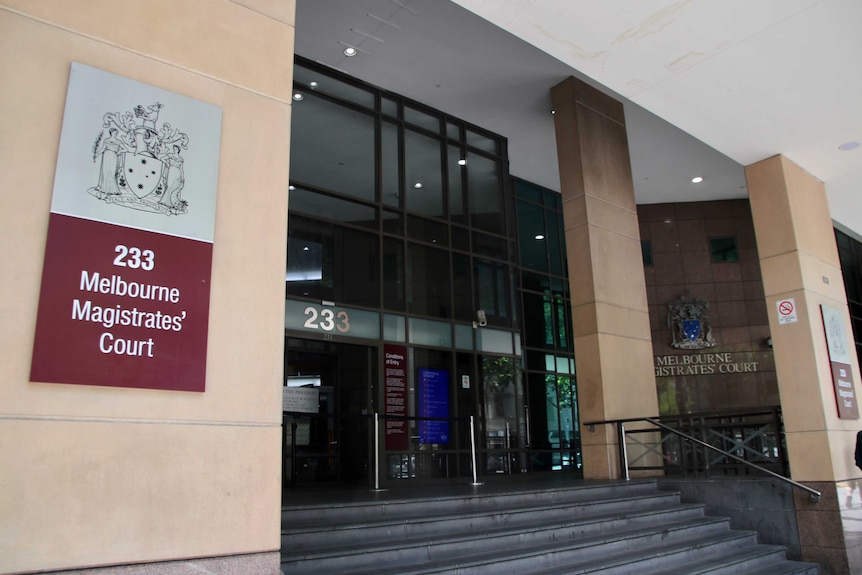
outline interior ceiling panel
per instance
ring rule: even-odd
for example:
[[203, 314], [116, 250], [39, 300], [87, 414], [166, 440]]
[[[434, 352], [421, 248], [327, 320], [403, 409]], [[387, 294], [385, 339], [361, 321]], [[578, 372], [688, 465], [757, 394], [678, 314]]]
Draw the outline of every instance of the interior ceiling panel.
[[[857, 104], [862, 82], [854, 56], [860, 53], [862, 38], [856, 29], [862, 20], [862, 3], [857, 0], [650, 0], [456, 0], [297, 0], [296, 52], [368, 82], [399, 93], [505, 136], [509, 141], [510, 171], [516, 176], [559, 191], [559, 182], [549, 90], [572, 74], [624, 101], [637, 202], [649, 203], [747, 197], [742, 166], [781, 152], [826, 183], [833, 218], [862, 235], [862, 149], [839, 151], [839, 144], [862, 140], [862, 112]], [[360, 52], [349, 59], [342, 52], [348, 43]], [[700, 185], [690, 183], [695, 174], [705, 178]]]

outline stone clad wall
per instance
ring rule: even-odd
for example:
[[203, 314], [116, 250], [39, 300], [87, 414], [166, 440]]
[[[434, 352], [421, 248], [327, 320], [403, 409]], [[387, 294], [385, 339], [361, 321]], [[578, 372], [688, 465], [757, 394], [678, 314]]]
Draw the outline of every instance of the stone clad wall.
[[[645, 272], [660, 413], [664, 415], [692, 412], [742, 409], [779, 405], [779, 400], [773, 353], [767, 343], [770, 333], [751, 213], [747, 199], [723, 201], [640, 205], [638, 210], [641, 238], [651, 244], [653, 264], [644, 267]], [[673, 335], [668, 324], [668, 304], [686, 293], [709, 303], [708, 315], [715, 346], [702, 349], [677, 349], [671, 346]], [[738, 262], [713, 263], [709, 249], [709, 238], [735, 237], [738, 256]]]

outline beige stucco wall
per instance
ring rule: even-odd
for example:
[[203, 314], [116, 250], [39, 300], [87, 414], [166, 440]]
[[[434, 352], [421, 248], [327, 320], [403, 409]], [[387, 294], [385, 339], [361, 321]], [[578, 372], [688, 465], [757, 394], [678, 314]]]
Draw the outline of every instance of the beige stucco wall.
[[[295, 4], [289, 0], [0, 0], [0, 206], [0, 425], [0, 573], [272, 551], [280, 547], [280, 453], [284, 278], [290, 119]], [[191, 393], [28, 382], [53, 179], [70, 65], [75, 61], [222, 107], [223, 112], [208, 343], [206, 393]]]
[[[859, 419], [839, 419], [821, 311], [822, 304], [842, 311], [844, 318], [844, 330], [849, 340], [856, 399], [858, 404], [862, 382], [856, 357], [842, 275], [823, 183], [783, 156], [777, 156], [746, 167], [746, 171], [773, 344], [791, 472], [794, 479], [802, 481], [839, 481], [860, 476], [853, 459], [855, 436], [862, 423]], [[786, 298], [794, 298], [799, 321], [782, 325], [778, 323], [776, 303]]]

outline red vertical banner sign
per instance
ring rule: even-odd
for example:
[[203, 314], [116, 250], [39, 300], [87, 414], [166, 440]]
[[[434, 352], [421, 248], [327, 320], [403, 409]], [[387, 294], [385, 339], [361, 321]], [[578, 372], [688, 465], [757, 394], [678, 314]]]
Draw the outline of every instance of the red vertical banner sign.
[[821, 310], [830, 362], [838, 413], [840, 418], [859, 419], [859, 412], [851, 366], [851, 359], [841, 311], [821, 304]]
[[[385, 378], [384, 387], [385, 415], [399, 418], [407, 416], [407, 405], [408, 401], [407, 388], [407, 349], [403, 346], [385, 344], [384, 348], [385, 362]], [[388, 416], [385, 420], [385, 449], [390, 450], [407, 450], [409, 445], [408, 427], [406, 419], [390, 419]]]
[[72, 64], [53, 191], [31, 367], [30, 381], [189, 391], [205, 391], [208, 319], [221, 122], [220, 108], [86, 66]]

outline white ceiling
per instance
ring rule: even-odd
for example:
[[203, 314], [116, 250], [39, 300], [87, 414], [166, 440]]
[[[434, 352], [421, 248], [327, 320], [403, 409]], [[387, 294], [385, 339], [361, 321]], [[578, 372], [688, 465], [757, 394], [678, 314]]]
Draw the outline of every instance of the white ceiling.
[[[508, 0], [297, 0], [297, 53], [508, 137], [511, 174], [559, 191], [553, 124], [549, 88], [573, 74], [624, 100], [637, 202], [650, 203], [746, 197], [743, 166], [781, 152], [826, 183], [833, 220], [862, 235], [862, 147], [846, 152], [837, 149], [842, 142], [862, 141], [862, 112], [857, 102], [862, 94], [862, 76], [854, 56], [862, 53], [862, 1], [850, 0]], [[353, 59], [342, 55], [346, 44], [360, 49]], [[695, 174], [706, 178], [699, 186], [689, 182]]]

